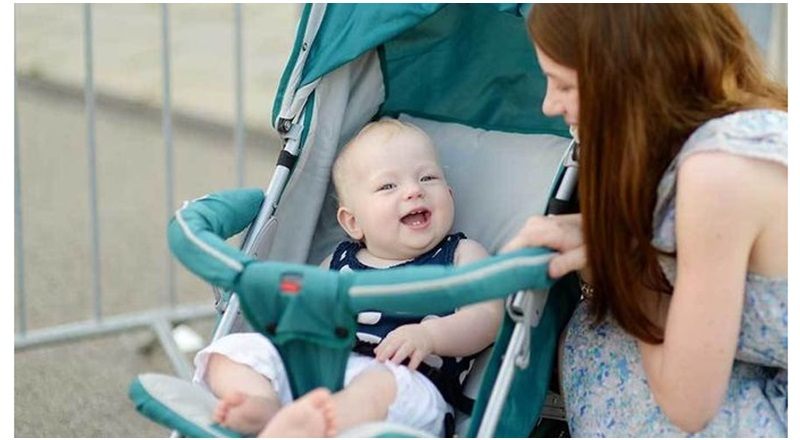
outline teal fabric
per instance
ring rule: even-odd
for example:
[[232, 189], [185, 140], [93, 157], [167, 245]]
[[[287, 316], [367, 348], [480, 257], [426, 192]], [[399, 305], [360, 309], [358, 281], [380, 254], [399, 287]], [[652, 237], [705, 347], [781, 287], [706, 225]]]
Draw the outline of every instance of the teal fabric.
[[[299, 396], [319, 386], [324, 386], [334, 391], [342, 389], [346, 364], [355, 339], [355, 318], [336, 272], [328, 271], [318, 267], [275, 262], [250, 264], [235, 287], [241, 301], [242, 312], [252, 327], [270, 339], [279, 351], [285, 364], [293, 394]], [[287, 283], [294, 283], [300, 290], [294, 294], [281, 288]]]
[[[568, 137], [568, 129], [560, 118], [547, 118], [541, 112], [540, 106], [545, 93], [545, 79], [540, 70], [528, 37], [524, 19], [530, 6], [518, 4], [343, 4], [328, 4], [321, 27], [304, 66], [301, 85], [308, 84], [372, 49], [379, 49], [387, 96], [379, 114], [396, 116], [400, 112], [429, 119], [466, 124], [475, 127], [512, 132], [553, 134]], [[275, 121], [291, 70], [297, 57], [310, 5], [306, 6], [293, 52], [281, 82], [273, 110], [273, 121]]]
[[[197, 200], [178, 212], [187, 226], [198, 239], [212, 248], [242, 265], [246, 265], [254, 259], [225, 243], [226, 239], [242, 231], [255, 219], [265, 196], [260, 188], [240, 189], [213, 193]], [[226, 265], [193, 242], [183, 229], [177, 218], [173, 217], [168, 226], [167, 235], [169, 246], [174, 256], [191, 271], [214, 285], [227, 289], [231, 289], [240, 271]]]
[[[308, 84], [385, 42], [412, 28], [440, 10], [444, 5], [435, 3], [388, 4], [384, 3], [327, 3], [322, 25], [311, 49], [304, 70], [301, 85]], [[306, 10], [311, 6], [307, 5]]]
[[542, 115], [541, 108], [546, 89], [546, 80], [540, 69], [527, 33], [524, 17], [499, 11], [491, 4], [458, 4], [448, 6], [414, 28], [385, 43], [382, 56], [386, 98], [379, 114], [395, 116], [404, 113], [428, 119], [460, 123], [475, 127], [510, 132], [550, 134], [568, 137], [568, 129], [560, 118], [549, 118]]
[[[442, 313], [453, 310], [467, 304], [504, 297], [518, 290], [548, 288], [553, 281], [547, 274], [547, 261], [543, 259], [535, 263], [521, 264], [522, 259], [548, 256], [552, 251], [541, 248], [532, 248], [495, 256], [462, 266], [427, 266], [400, 268], [389, 271], [368, 271], [347, 273], [353, 279], [349, 299], [354, 311], [373, 310], [403, 312], [418, 315]], [[380, 292], [376, 290], [389, 286], [394, 292]], [[369, 294], [365, 289], [372, 289], [377, 291]]]
[[[529, 345], [530, 353], [530, 363], [525, 370], [516, 370], [495, 432], [493, 437], [529, 437], [538, 421], [540, 412], [556, 362], [558, 339], [569, 320], [580, 296], [577, 277], [573, 273], [560, 279], [552, 287], [538, 326], [532, 329]], [[496, 349], [487, 365], [473, 411], [468, 437], [475, 437], [482, 421], [505, 351]], [[495, 343], [495, 347], [507, 347], [516, 323], [506, 315], [502, 326]]]

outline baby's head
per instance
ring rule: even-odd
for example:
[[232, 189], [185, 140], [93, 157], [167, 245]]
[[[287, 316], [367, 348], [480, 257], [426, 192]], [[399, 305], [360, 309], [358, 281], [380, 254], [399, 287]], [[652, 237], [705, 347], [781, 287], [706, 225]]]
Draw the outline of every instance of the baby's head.
[[419, 127], [393, 119], [385, 118], [366, 125], [354, 138], [343, 147], [333, 166], [332, 173], [339, 204], [337, 219], [344, 230], [354, 240], [362, 241], [373, 256], [390, 260], [408, 260], [420, 255], [435, 247], [450, 232], [454, 216], [454, 203], [451, 190], [446, 181], [431, 139]]

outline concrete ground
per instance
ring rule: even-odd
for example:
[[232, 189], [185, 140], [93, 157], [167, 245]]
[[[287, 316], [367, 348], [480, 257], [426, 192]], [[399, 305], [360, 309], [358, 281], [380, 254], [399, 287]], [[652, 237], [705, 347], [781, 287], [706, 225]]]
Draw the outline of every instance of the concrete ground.
[[[173, 58], [174, 204], [168, 211], [165, 193], [165, 151], [160, 112], [160, 5], [95, 5], [93, 11], [98, 100], [96, 126], [101, 308], [103, 317], [153, 310], [166, 304], [167, 287], [165, 230], [170, 213], [184, 200], [236, 186], [232, 123], [233, 103], [231, 5], [177, 5], [170, 7]], [[15, 228], [23, 247], [15, 265], [24, 277], [16, 283], [15, 327], [17, 333], [88, 320], [93, 312], [87, 128], [82, 91], [81, 5], [18, 4], [15, 8], [17, 105], [21, 223]], [[170, 432], [137, 414], [127, 395], [128, 385], [139, 372], [173, 373], [162, 348], [143, 350], [153, 338], [151, 330], [143, 329], [14, 351], [14, 435], [18, 437], [165, 437]], [[243, 5], [248, 136], [245, 151], [245, 186], [266, 187], [280, 144], [268, 124], [272, 97], [293, 38], [298, 5]], [[177, 303], [212, 307], [212, 293], [207, 286], [175, 263]], [[199, 319], [188, 324], [203, 337], [211, 335], [213, 319]], [[24, 288], [24, 311], [19, 296]]]
[[[91, 316], [91, 264], [84, 127], [81, 100], [39, 85], [25, 83], [18, 90], [21, 142], [20, 163], [27, 330], [86, 320]], [[153, 309], [165, 304], [166, 216], [163, 183], [163, 161], [160, 116], [109, 104], [98, 106], [97, 132], [102, 306], [103, 317]], [[23, 437], [116, 437], [165, 436], [165, 431], [136, 414], [127, 396], [127, 386], [136, 374], [148, 371], [170, 373], [170, 366], [160, 348], [146, 355], [138, 350], [152, 338], [148, 330], [15, 352], [15, 435]], [[230, 134], [217, 128], [204, 129], [189, 123], [175, 123], [176, 201], [194, 198], [207, 192], [235, 186], [231, 151], [223, 146], [230, 143]], [[276, 153], [276, 140], [263, 134], [249, 133], [247, 153], [247, 186], [260, 186], [269, 175]], [[176, 263], [177, 293], [180, 304], [211, 304], [211, 290]], [[203, 337], [211, 334], [211, 322], [191, 323]]]

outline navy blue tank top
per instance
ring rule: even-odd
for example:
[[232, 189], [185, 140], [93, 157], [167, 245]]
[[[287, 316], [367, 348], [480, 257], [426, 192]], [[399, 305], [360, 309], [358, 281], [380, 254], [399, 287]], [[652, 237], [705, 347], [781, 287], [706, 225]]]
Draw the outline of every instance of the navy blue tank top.
[[[378, 344], [389, 332], [403, 325], [417, 323], [423, 320], [438, 317], [434, 315], [423, 316], [404, 313], [384, 313], [367, 311], [358, 314], [357, 337], [360, 341], [371, 344]], [[460, 240], [467, 238], [462, 232], [446, 236], [435, 248], [411, 260], [389, 268], [424, 265], [453, 265], [455, 252]], [[364, 247], [362, 243], [350, 241], [345, 241], [338, 245], [331, 258], [330, 269], [335, 270], [382, 270], [362, 264], [356, 257], [357, 253]], [[459, 359], [429, 355], [423, 362], [432, 368], [440, 371], [456, 381], [461, 382], [462, 373], [468, 369], [469, 365]], [[450, 311], [445, 316], [454, 312]]]

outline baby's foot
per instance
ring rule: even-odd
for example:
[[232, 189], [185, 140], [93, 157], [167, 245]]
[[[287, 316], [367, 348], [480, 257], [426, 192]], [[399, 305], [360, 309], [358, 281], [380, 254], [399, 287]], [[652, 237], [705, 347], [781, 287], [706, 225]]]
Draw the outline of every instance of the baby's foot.
[[259, 435], [259, 437], [332, 437], [336, 435], [335, 412], [331, 394], [327, 389], [317, 388], [296, 401], [280, 410]]
[[280, 408], [278, 403], [273, 400], [263, 397], [243, 394], [241, 393], [233, 393], [221, 398], [213, 414], [213, 420], [223, 426], [239, 433], [253, 435], [262, 430], [270, 419], [277, 413]]

